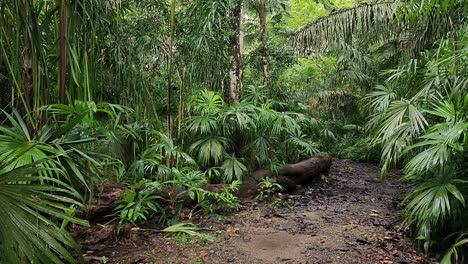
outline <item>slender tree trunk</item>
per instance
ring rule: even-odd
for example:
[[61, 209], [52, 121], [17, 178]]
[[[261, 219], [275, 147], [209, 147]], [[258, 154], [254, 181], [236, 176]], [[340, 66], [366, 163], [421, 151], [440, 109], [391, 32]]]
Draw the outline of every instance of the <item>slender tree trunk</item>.
[[239, 101], [239, 94], [242, 87], [242, 77], [243, 73], [242, 64], [242, 56], [243, 38], [241, 30], [242, 26], [242, 18], [243, 14], [242, 1], [238, 1], [233, 11], [233, 18], [234, 16], [233, 24], [234, 34], [231, 38], [230, 64], [230, 69], [229, 73], [230, 77], [229, 98], [229, 102], [232, 104]]
[[[167, 95], [167, 103], [166, 107], [167, 115], [167, 135], [169, 139], [172, 139], [172, 117], [171, 112], [172, 90], [172, 80], [174, 69], [174, 62], [173, 51], [174, 43], [175, 21], [175, 10], [176, 0], [171, 0], [171, 17], [170, 32], [169, 55], [169, 69], [168, 76]], [[170, 154], [167, 154], [166, 159], [166, 164], [169, 168], [172, 166], [171, 162], [171, 158]]]
[[[24, 109], [18, 109], [19, 113], [20, 112], [28, 113], [33, 106], [34, 98], [33, 75], [33, 67], [32, 69], [33, 57], [32, 42], [31, 35], [27, 33], [28, 31], [28, 27], [33, 23], [31, 18], [30, 7], [27, 2], [20, 2], [23, 3], [19, 5], [19, 15], [23, 19], [19, 21], [20, 25], [19, 27], [22, 32], [20, 36], [23, 46], [20, 52], [21, 60], [21, 74], [23, 90], [19, 90], [17, 96], [21, 97]], [[18, 103], [18, 108], [20, 106]]]
[[33, 73], [32, 64], [32, 55], [31, 40], [28, 33], [24, 32], [23, 36], [24, 48], [22, 52], [22, 73], [24, 89], [24, 95], [26, 103], [25, 108], [26, 112], [33, 107], [34, 97]]
[[[448, 13], [448, 16], [450, 24], [451, 34], [453, 44], [452, 51], [453, 57], [456, 57], [457, 53], [457, 26], [454, 22], [452, 18], [452, 9], [451, 7], [447, 9]], [[453, 72], [454, 82], [457, 83], [458, 79], [458, 67], [457, 63], [454, 63], [453, 68]], [[457, 111], [459, 107], [460, 107], [458, 103], [454, 103], [455, 112], [456, 111]], [[455, 120], [453, 121], [457, 122], [458, 120], [457, 116], [455, 116]]]
[[67, 61], [66, 47], [67, 29], [67, 11], [66, 0], [59, 0], [60, 18], [60, 44], [59, 42], [60, 48], [60, 54], [59, 77], [59, 82], [60, 104], [66, 104], [66, 83]]
[[[457, 54], [457, 46], [456, 48], [457, 40], [457, 25], [453, 22], [451, 8], [448, 8], [448, 12], [449, 16], [448, 16], [450, 24], [451, 34], [452, 39], [453, 43], [453, 56], [455, 57]], [[455, 63], [454, 68], [454, 73], [455, 79], [457, 76], [457, 66]]]
[[169, 55], [169, 70], [168, 75], [167, 98], [167, 103], [166, 107], [167, 113], [167, 135], [169, 139], [172, 139], [172, 118], [171, 114], [172, 88], [172, 83], [174, 68], [174, 63], [173, 52], [174, 42], [175, 20], [175, 4], [176, 0], [172, 0], [171, 5], [171, 27], [170, 32]]
[[263, 0], [259, 0], [258, 12], [260, 23], [260, 30], [261, 52], [261, 68], [263, 75], [264, 78], [263, 83], [264, 86], [268, 86], [269, 84], [268, 61], [267, 56], [267, 51], [266, 47], [267, 43], [266, 22], [265, 5], [265, 1]]

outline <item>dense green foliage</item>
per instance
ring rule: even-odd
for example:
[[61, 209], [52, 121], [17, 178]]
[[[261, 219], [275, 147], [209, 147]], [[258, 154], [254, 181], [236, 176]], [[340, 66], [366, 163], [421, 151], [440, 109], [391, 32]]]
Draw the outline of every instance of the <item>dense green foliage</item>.
[[366, 95], [370, 109], [374, 114], [369, 122], [369, 126], [373, 132], [373, 142], [384, 145], [382, 154], [383, 176], [391, 165], [397, 162], [404, 161], [405, 180], [410, 181], [415, 186], [405, 199], [407, 203], [403, 215], [407, 224], [415, 227], [415, 235], [423, 244], [427, 251], [442, 234], [458, 233], [468, 228], [464, 220], [467, 216], [465, 211], [467, 192], [467, 171], [468, 157], [466, 151], [468, 131], [468, 95], [466, 90], [468, 83], [466, 63], [468, 35], [464, 27], [458, 33], [458, 39], [444, 39], [435, 44], [434, 49], [426, 51], [420, 55], [418, 60], [411, 60], [406, 64], [388, 72], [389, 77], [383, 86], [378, 86], [377, 90]]
[[[120, 182], [128, 186], [109, 219], [118, 222], [119, 229], [125, 222], [136, 226], [155, 218], [167, 231], [195, 235], [196, 228], [180, 221], [185, 198], [191, 199], [190, 214], [218, 215], [240, 205], [235, 193], [248, 174], [259, 168], [275, 169], [282, 164], [298, 161], [327, 150], [335, 157], [381, 163], [383, 180], [391, 168], [402, 168], [411, 188], [402, 202], [405, 227], [425, 250], [444, 251], [443, 263], [462, 263], [461, 249], [467, 246], [468, 153], [468, 32], [466, 3], [462, 0], [373, 2], [276, 0], [160, 0], [86, 0], [66, 1], [0, 0], [0, 205], [0, 263], [78, 263], [79, 247], [66, 230], [69, 222], [86, 225], [86, 205], [96, 198], [98, 182]], [[266, 177], [259, 184], [259, 200], [282, 188]], [[215, 191], [204, 190], [203, 184], [224, 183], [225, 187]]]

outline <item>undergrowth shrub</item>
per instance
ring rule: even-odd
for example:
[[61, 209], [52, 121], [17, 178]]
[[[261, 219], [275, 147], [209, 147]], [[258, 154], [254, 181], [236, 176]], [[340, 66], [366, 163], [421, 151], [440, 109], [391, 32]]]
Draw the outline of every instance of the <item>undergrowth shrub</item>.
[[228, 183], [234, 180], [242, 180], [248, 172], [260, 167], [268, 167], [274, 161], [280, 161], [280, 163], [293, 162], [312, 156], [319, 151], [319, 146], [312, 134], [305, 134], [311, 131], [318, 134], [318, 128], [315, 124], [315, 120], [301, 113], [277, 111], [273, 107], [274, 101], [268, 100], [261, 86], [259, 89], [248, 88], [244, 93], [244, 98], [241, 102], [230, 105], [225, 104], [220, 95], [210, 91], [202, 90], [193, 96], [187, 107], [190, 114], [185, 123], [188, 133], [184, 136], [184, 140], [189, 147], [189, 151], [203, 170], [209, 170], [214, 167], [220, 168], [222, 176], [221, 180]]
[[468, 94], [466, 89], [468, 81], [468, 68], [466, 62], [468, 55], [468, 32], [466, 26], [458, 31], [458, 39], [449, 38], [438, 41], [433, 49], [421, 53], [418, 59], [412, 59], [408, 63], [387, 72], [388, 78], [384, 85], [378, 87], [366, 97], [367, 103], [371, 117], [367, 125], [373, 134], [372, 144], [382, 145], [382, 177], [384, 177], [390, 167], [398, 162], [403, 162], [405, 175], [402, 180], [408, 181], [412, 187], [403, 203], [405, 207], [403, 214], [406, 226], [417, 240], [419, 245], [427, 251], [432, 248], [449, 248], [442, 264], [463, 261], [463, 255], [457, 250], [466, 246], [465, 234], [468, 229], [466, 202], [468, 195], [468, 150]]

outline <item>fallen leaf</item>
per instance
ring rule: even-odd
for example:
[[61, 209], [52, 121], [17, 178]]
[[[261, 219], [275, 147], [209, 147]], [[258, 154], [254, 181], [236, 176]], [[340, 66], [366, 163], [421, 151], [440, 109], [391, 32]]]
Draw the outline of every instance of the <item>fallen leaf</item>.
[[226, 232], [230, 233], [234, 233], [240, 230], [240, 228], [236, 228], [236, 227], [229, 226], [226, 230]]

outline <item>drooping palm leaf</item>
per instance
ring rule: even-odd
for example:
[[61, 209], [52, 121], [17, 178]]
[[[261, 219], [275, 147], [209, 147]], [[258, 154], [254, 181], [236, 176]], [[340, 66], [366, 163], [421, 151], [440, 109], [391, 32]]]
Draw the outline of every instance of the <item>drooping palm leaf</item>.
[[397, 33], [398, 29], [393, 23], [396, 9], [398, 5], [393, 2], [376, 2], [378, 3], [368, 4], [366, 3], [358, 5], [352, 8], [348, 8], [337, 10], [324, 17], [320, 18], [299, 30], [294, 39], [294, 44], [298, 49], [303, 51], [307, 49], [320, 48], [326, 43], [336, 44], [344, 40], [350, 42], [357, 31], [368, 31], [377, 26], [390, 28], [390, 24], [393, 31]]

